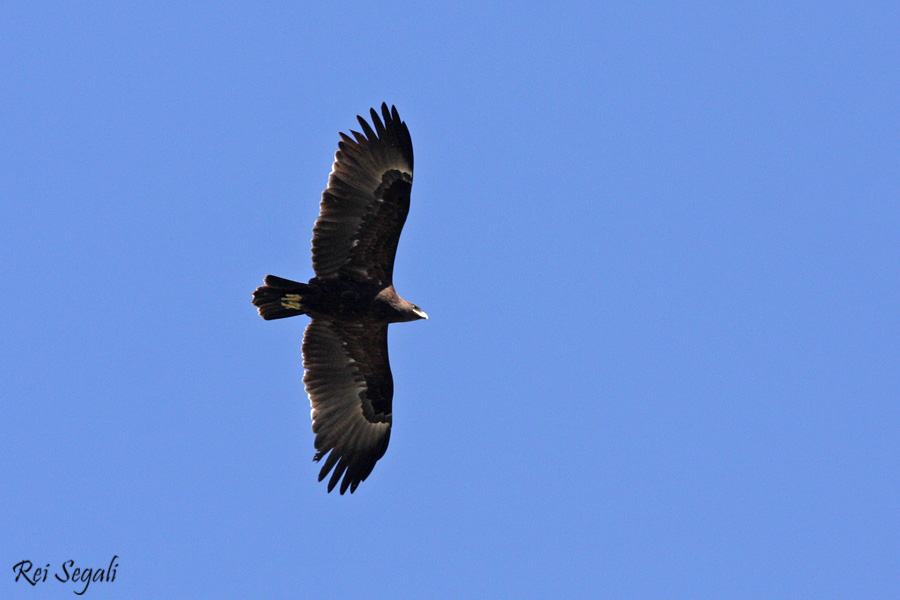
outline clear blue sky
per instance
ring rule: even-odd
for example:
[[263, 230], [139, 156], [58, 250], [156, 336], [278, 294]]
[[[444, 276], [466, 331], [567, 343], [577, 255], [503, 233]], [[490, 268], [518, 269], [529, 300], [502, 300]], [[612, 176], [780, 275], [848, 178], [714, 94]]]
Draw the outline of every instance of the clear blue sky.
[[[144, 3], [5, 3], [0, 34], [0, 243], [2, 348], [0, 598], [71, 598], [76, 586], [50, 579], [34, 587], [12, 578], [16, 562], [102, 568], [117, 554], [116, 581], [92, 584], [84, 598], [869, 598], [900, 598], [900, 10], [895, 2], [665, 3], [599, 7], [600, 3]], [[340, 132], [381, 101], [396, 105], [412, 134], [416, 156], [412, 209], [398, 250], [397, 289], [432, 318], [391, 327], [390, 348], [396, 386], [393, 436], [388, 453], [354, 495], [327, 494], [317, 475], [299, 352], [306, 318], [264, 323], [249, 300], [267, 272], [302, 280], [311, 277], [309, 239]]]

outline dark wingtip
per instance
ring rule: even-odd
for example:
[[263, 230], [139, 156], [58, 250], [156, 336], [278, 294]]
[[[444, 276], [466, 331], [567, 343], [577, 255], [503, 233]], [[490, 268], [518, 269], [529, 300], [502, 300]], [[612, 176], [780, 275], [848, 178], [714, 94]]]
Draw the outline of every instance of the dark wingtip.
[[357, 118], [359, 122], [361, 127], [369, 140], [370, 141], [374, 141], [378, 137], [369, 124], [364, 118], [358, 115]]
[[342, 132], [339, 132], [339, 136], [341, 137], [341, 142], [339, 142], [339, 146], [340, 148], [340, 144], [348, 144], [357, 145], [357, 142], [356, 142], [346, 134]]
[[374, 108], [370, 108], [370, 113], [375, 130], [379, 138], [380, 139], [384, 138], [385, 132], [385, 124], [383, 124], [380, 117]]
[[356, 138], [356, 144], [358, 145], [363, 143], [367, 140], [366, 136], [361, 133], [358, 132], [353, 130], [350, 130], [351, 134]]

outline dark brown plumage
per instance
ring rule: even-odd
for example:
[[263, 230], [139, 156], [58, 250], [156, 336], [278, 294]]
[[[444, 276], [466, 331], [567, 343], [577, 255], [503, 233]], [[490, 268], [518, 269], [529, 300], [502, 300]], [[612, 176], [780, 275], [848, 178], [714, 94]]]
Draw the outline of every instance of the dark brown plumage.
[[374, 109], [370, 110], [372, 126], [358, 116], [363, 133], [351, 131], [353, 138], [342, 133], [333, 169], [320, 204], [320, 213], [313, 229], [312, 258], [315, 277], [305, 284], [269, 275], [253, 295], [253, 303], [266, 320], [305, 314], [312, 316], [303, 340], [304, 381], [311, 403], [317, 462], [328, 455], [318, 477], [321, 482], [331, 471], [328, 487], [329, 492], [340, 482], [340, 494], [353, 490], [366, 479], [387, 448], [391, 432], [393, 383], [388, 357], [387, 334], [388, 323], [428, 318], [422, 310], [397, 295], [392, 284], [393, 265], [399, 237], [408, 213], [413, 170], [413, 152], [409, 131], [395, 109], [382, 104], [382, 118]]

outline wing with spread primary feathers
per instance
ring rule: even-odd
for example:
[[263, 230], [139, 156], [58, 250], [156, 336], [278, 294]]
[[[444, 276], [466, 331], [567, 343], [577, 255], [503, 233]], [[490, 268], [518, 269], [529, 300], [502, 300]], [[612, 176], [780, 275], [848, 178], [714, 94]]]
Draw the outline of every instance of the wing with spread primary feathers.
[[365, 480], [387, 449], [391, 429], [393, 384], [387, 349], [387, 324], [368, 325], [313, 319], [306, 331], [303, 343], [304, 381], [311, 404], [316, 453], [314, 460], [318, 461], [328, 455], [319, 475], [320, 482], [334, 469], [328, 484], [329, 493], [342, 478], [340, 493], [344, 494], [348, 487], [352, 494], [361, 481]]
[[413, 151], [408, 127], [400, 119], [396, 108], [382, 104], [382, 118], [371, 109], [372, 127], [361, 117], [357, 117], [364, 133], [351, 131], [355, 139], [342, 133], [329, 181], [320, 204], [320, 214], [313, 229], [312, 250], [313, 267], [318, 278], [342, 277], [386, 285], [391, 285], [394, 260], [400, 234], [408, 213], [413, 172]]

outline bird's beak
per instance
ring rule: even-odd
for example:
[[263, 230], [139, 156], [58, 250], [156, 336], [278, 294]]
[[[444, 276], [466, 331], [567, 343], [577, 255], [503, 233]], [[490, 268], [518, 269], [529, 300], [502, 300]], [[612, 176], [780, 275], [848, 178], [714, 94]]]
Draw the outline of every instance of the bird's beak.
[[423, 311], [422, 310], [417, 308], [414, 311], [420, 318], [428, 320], [428, 315]]

